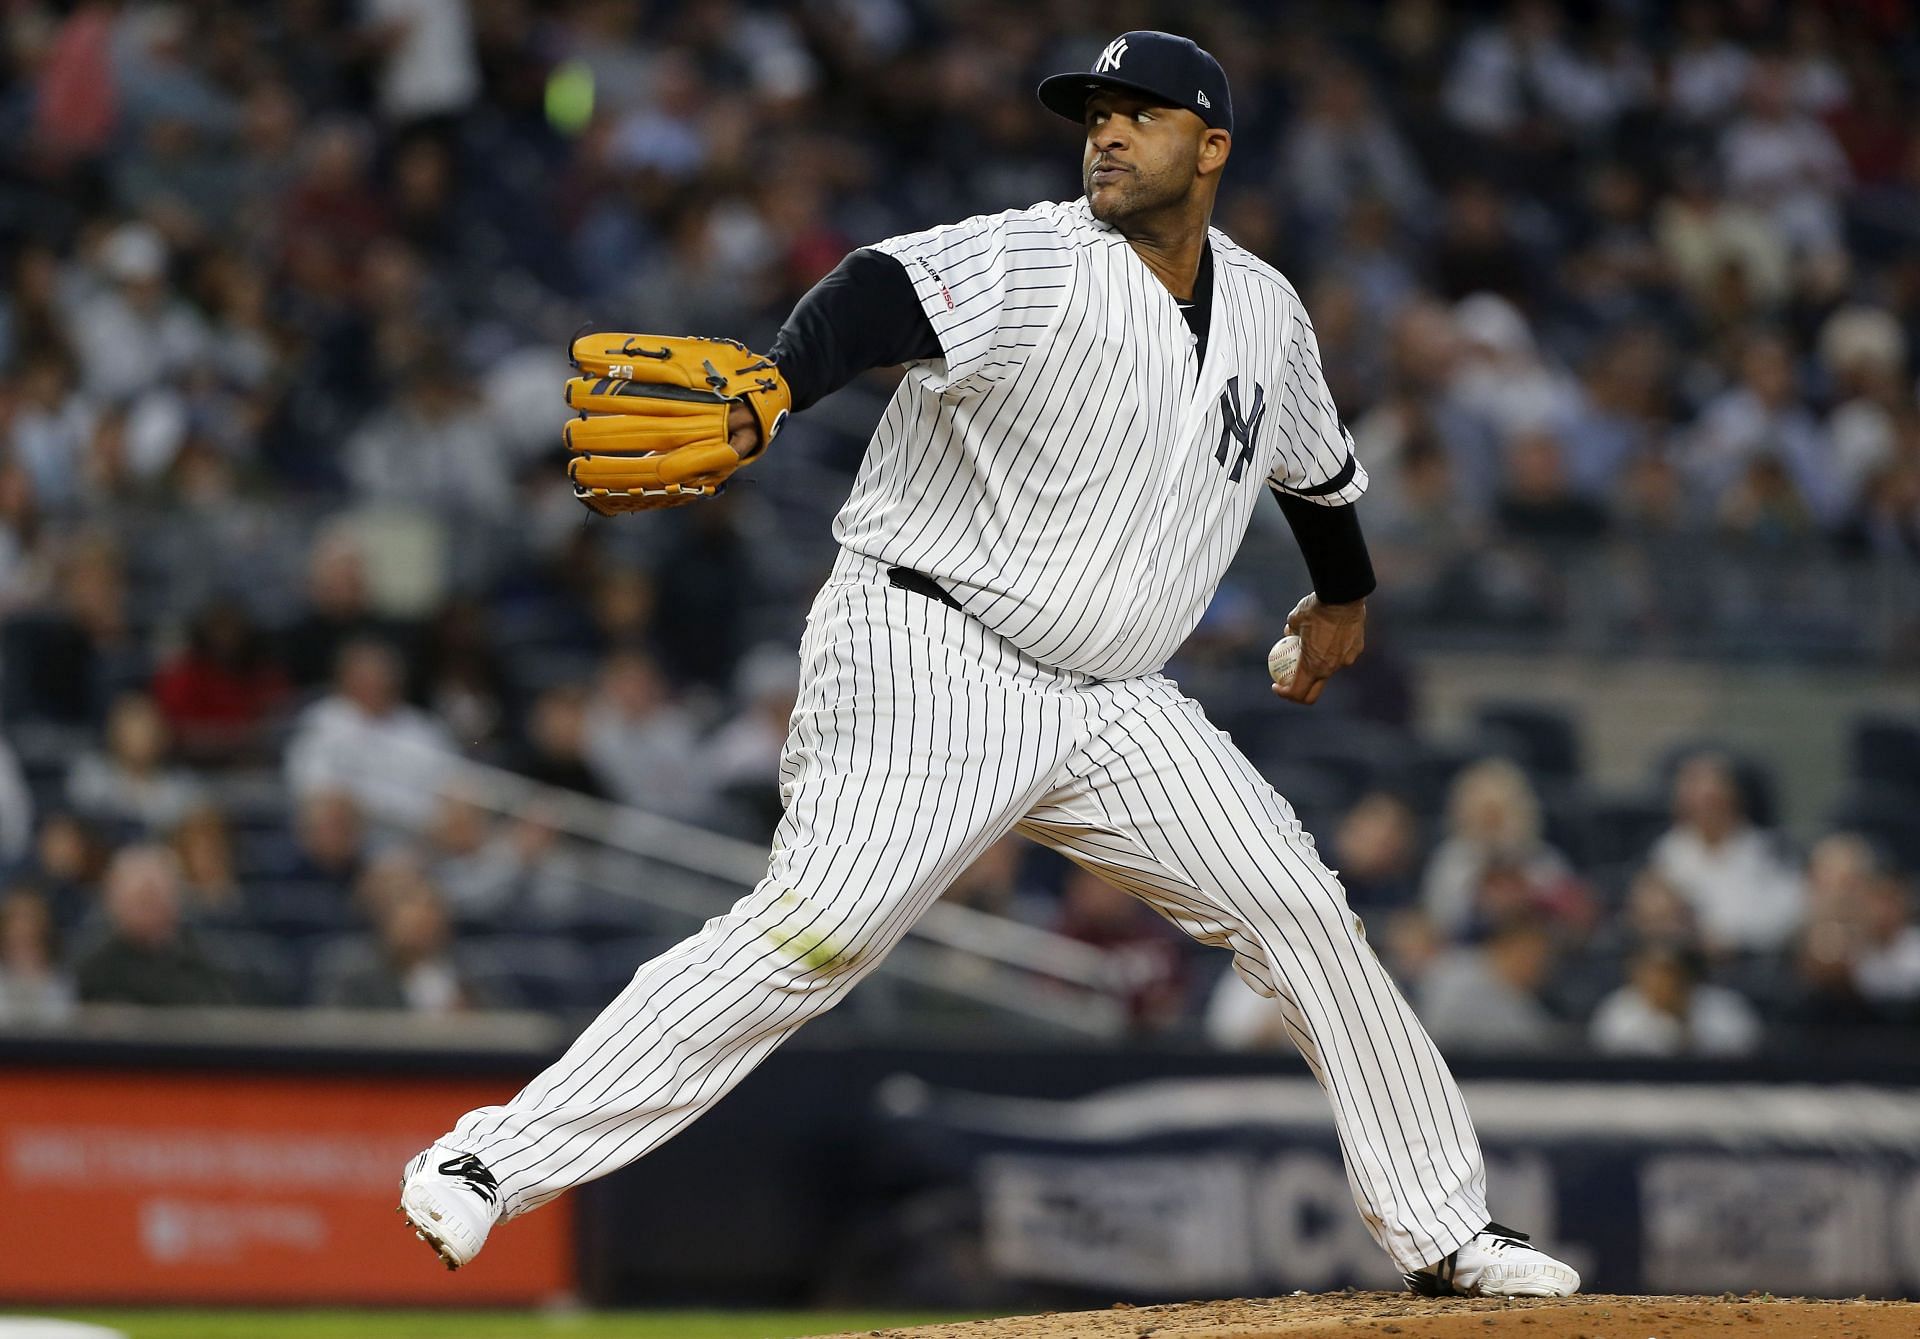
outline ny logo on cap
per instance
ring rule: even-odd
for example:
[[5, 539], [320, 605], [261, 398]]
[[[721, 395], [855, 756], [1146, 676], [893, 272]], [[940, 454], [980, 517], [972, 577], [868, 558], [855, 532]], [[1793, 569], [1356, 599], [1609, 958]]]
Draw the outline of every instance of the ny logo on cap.
[[1112, 40], [1102, 52], [1093, 68], [1093, 73], [1102, 73], [1118, 68], [1128, 48], [1127, 39], [1123, 36]]

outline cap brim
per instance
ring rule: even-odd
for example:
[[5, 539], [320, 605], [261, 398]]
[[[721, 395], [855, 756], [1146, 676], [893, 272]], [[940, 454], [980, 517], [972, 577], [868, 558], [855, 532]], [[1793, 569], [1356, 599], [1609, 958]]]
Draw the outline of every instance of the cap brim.
[[1038, 99], [1044, 107], [1058, 115], [1078, 123], [1084, 121], [1085, 103], [1094, 92], [1102, 89], [1129, 92], [1153, 99], [1159, 105], [1180, 106], [1166, 99], [1165, 93], [1126, 80], [1080, 72], [1052, 75], [1040, 82], [1036, 91]]

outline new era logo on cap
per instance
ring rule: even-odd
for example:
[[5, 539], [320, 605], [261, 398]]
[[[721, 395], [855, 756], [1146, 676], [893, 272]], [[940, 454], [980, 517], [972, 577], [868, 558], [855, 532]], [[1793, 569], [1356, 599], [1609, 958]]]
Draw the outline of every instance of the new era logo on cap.
[[1196, 92], [1196, 100], [1200, 107], [1211, 108], [1211, 104], [1204, 90], [1200, 90]]

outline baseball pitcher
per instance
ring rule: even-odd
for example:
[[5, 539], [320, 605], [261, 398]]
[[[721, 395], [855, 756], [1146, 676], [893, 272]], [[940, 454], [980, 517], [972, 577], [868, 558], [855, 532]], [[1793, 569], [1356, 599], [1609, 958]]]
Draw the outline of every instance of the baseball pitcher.
[[1360, 653], [1372, 570], [1353, 504], [1368, 483], [1325, 387], [1313, 325], [1282, 275], [1207, 224], [1233, 141], [1229, 85], [1216, 59], [1184, 37], [1135, 30], [1109, 42], [1090, 71], [1047, 78], [1040, 102], [1084, 127], [1083, 197], [945, 225], [857, 250], [800, 302], [765, 357], [726, 341], [597, 334], [575, 341], [569, 471], [582, 502], [604, 514], [699, 502], [772, 444], [784, 421], [871, 367], [906, 366], [833, 528], [841, 554], [811, 609], [801, 649], [803, 679], [779, 774], [785, 808], [763, 881], [728, 912], [646, 965], [561, 1059], [505, 1104], [473, 1110], [406, 1168], [400, 1210], [451, 1269], [474, 1258], [494, 1225], [639, 1158], [707, 1111], [790, 1034], [852, 990], [970, 861], [1014, 829], [1141, 897], [1193, 938], [1228, 949], [1241, 976], [1275, 1004], [1331, 1104], [1357, 1209], [1414, 1290], [1429, 1294], [1565, 1296], [1579, 1287], [1576, 1272], [1488, 1219], [1483, 1159], [1461, 1093], [1288, 804], [1160, 669], [1199, 621], [1263, 493], [1276, 498], [1304, 552], [1314, 589], [1285, 620], [1299, 650], [1274, 691], [1304, 704]]

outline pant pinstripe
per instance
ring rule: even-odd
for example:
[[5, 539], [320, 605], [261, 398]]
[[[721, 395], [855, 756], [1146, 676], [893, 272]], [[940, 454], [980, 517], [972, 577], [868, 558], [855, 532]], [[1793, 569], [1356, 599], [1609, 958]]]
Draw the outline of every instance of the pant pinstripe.
[[802, 648], [803, 682], [780, 775], [786, 804], [764, 880], [728, 912], [646, 965], [560, 1059], [505, 1105], [470, 1112], [444, 1142], [481, 1157], [500, 1180], [504, 1210], [514, 1216], [642, 1156], [704, 1112], [800, 1025], [839, 1000], [985, 847], [1015, 828], [1134, 892], [1195, 938], [1231, 949], [1236, 968], [1260, 993], [1277, 996], [1290, 1033], [1331, 1100], [1354, 1198], [1375, 1237], [1403, 1270], [1431, 1264], [1487, 1222], [1482, 1159], [1458, 1086], [1362, 935], [1340, 887], [1287, 805], [1192, 702], [1161, 676], [1106, 683], [1036, 664], [965, 614], [886, 583], [883, 565], [846, 553], [815, 603]]

